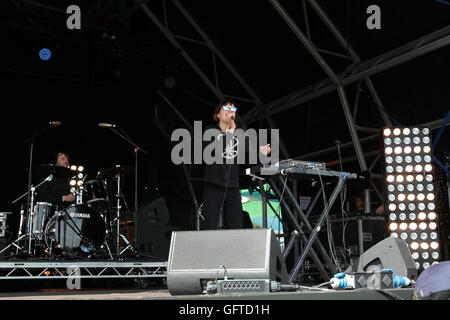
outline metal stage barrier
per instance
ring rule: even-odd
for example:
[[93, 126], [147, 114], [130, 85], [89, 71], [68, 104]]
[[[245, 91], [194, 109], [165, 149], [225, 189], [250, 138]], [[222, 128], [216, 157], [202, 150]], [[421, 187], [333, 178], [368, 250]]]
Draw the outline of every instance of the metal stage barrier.
[[144, 261], [135, 262], [91, 261], [87, 262], [83, 261], [69, 261], [61, 262], [39, 261], [0, 261], [0, 280], [17, 279], [25, 280], [36, 279], [65, 279], [69, 278], [92, 279], [97, 279], [114, 278], [119, 279], [146, 278], [165, 278], [167, 274], [167, 262], [142, 262]]

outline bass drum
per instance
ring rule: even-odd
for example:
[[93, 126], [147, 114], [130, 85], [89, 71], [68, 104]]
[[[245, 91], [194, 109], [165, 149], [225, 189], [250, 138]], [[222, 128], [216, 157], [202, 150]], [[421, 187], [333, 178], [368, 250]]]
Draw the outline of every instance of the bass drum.
[[45, 241], [48, 248], [57, 254], [66, 253], [74, 255], [80, 253], [94, 253], [104, 244], [106, 235], [106, 225], [103, 216], [91, 207], [86, 205], [75, 205], [73, 204], [65, 210], [56, 212], [46, 225], [45, 232]]

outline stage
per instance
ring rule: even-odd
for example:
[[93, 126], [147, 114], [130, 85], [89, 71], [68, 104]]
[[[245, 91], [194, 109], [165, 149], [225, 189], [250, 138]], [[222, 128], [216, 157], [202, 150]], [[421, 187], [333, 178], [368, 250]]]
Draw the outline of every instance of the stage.
[[253, 294], [219, 295], [189, 295], [171, 296], [167, 288], [161, 288], [141, 289], [92, 289], [80, 290], [58, 289], [41, 290], [32, 292], [24, 292], [0, 293], [0, 300], [94, 300], [98, 301], [105, 300], [190, 300], [201, 301], [210, 300], [214, 301], [221, 300], [411, 300], [413, 289], [411, 288], [402, 289], [380, 290], [358, 289], [360, 290], [331, 290], [327, 292], [313, 292], [309, 291]]

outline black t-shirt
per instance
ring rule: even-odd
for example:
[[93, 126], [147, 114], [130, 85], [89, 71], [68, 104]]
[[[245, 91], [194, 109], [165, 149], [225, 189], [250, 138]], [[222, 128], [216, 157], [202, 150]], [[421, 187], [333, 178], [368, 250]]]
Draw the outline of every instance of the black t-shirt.
[[68, 179], [56, 178], [50, 181], [45, 183], [39, 187], [38, 192], [38, 198], [40, 202], [46, 202], [51, 203], [55, 205], [60, 205], [62, 202], [62, 197], [70, 193], [70, 188]]
[[[213, 137], [210, 141], [203, 141], [203, 151], [205, 147], [212, 143], [221, 143], [221, 146], [223, 163], [206, 164], [204, 178], [205, 182], [214, 184], [225, 188], [226, 187], [233, 189], [239, 188], [239, 171], [237, 141], [237, 137], [233, 134], [229, 132], [223, 133], [218, 124], [206, 127], [205, 131], [209, 129], [214, 129], [218, 130], [217, 135]], [[211, 155], [216, 156], [214, 150]]]

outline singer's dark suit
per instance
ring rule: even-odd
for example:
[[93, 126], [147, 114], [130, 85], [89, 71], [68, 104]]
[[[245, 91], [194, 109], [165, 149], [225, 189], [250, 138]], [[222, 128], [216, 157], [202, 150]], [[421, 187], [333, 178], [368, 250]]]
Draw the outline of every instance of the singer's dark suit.
[[[237, 162], [236, 156], [231, 164], [226, 163], [226, 158], [223, 164], [214, 164], [206, 165], [204, 179], [205, 179], [203, 195], [203, 215], [206, 220], [201, 229], [214, 230], [218, 229], [219, 223], [220, 211], [223, 203], [223, 225], [224, 229], [239, 229], [243, 228], [243, 218], [241, 198], [239, 186], [239, 165]], [[206, 127], [205, 130], [214, 128], [223, 133], [218, 125]], [[223, 151], [225, 151], [226, 143], [227, 139], [223, 135]], [[205, 143], [204, 146], [214, 141], [217, 136], [210, 141]], [[232, 133], [226, 133], [229, 138]]]

